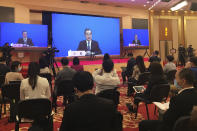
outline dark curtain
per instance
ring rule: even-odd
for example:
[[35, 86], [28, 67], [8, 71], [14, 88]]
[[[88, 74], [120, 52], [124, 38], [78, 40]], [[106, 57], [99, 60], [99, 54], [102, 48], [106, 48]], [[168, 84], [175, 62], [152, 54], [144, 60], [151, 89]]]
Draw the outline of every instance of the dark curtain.
[[42, 12], [42, 24], [44, 25], [48, 25], [48, 44], [51, 45], [52, 45], [53, 41], [52, 34], [52, 12]]

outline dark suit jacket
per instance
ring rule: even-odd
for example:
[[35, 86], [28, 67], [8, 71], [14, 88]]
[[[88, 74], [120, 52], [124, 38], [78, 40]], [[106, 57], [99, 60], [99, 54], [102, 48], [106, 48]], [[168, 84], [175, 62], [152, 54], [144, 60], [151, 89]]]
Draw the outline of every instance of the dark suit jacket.
[[[27, 45], [31, 46], [35, 46], [34, 45], [31, 38], [27, 38]], [[19, 38], [18, 43], [21, 44], [25, 44], [23, 38]]]
[[[99, 45], [97, 41], [92, 40], [91, 45], [91, 52], [95, 52], [95, 54], [102, 54], [102, 52], [99, 47]], [[78, 47], [77, 50], [80, 51], [80, 50], [83, 51], [81, 50], [88, 51], [87, 44], [86, 40], [84, 40], [80, 42]]]
[[135, 67], [136, 61], [133, 57], [129, 59], [127, 63], [126, 72], [127, 77], [128, 76], [132, 76], [133, 70], [134, 65]]
[[179, 94], [171, 98], [169, 108], [166, 112], [163, 117], [163, 124], [162, 129], [165, 130], [168, 128], [167, 130], [171, 131], [177, 119], [183, 116], [189, 116], [192, 110], [194, 105], [197, 105], [197, 89], [187, 89], [185, 90]]
[[141, 44], [140, 40], [137, 40], [137, 44], [135, 40], [133, 40], [132, 44], [136, 44], [141, 45]]
[[149, 58], [149, 62], [160, 62], [161, 60], [161, 58], [157, 56], [152, 56]]
[[60, 126], [60, 131], [121, 131], [122, 129], [122, 115], [116, 110], [115, 106], [112, 101], [102, 98], [96, 96], [92, 94], [86, 94], [79, 98], [79, 100], [78, 100], [73, 103], [72, 103], [65, 109], [64, 114], [62, 121], [61, 128]]

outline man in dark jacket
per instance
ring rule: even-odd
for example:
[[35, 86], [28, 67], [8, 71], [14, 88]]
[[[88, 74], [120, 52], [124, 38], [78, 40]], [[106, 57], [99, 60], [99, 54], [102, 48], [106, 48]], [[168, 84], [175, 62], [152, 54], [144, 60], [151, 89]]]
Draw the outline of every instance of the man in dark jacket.
[[117, 111], [113, 102], [109, 100], [95, 96], [96, 95], [92, 94], [92, 89], [94, 84], [92, 75], [88, 72], [82, 71], [83, 72], [78, 72], [74, 75], [73, 80], [74, 84], [76, 88], [76, 92], [79, 97], [79, 99], [66, 107], [62, 121], [61, 128], [60, 126], [60, 131], [121, 131], [122, 129], [122, 118], [121, 114]]
[[180, 85], [182, 88], [183, 89], [179, 91], [177, 95], [171, 98], [169, 108], [164, 114], [163, 119], [162, 121], [156, 120], [147, 120], [140, 122], [139, 127], [139, 131], [172, 131], [174, 125], [176, 121], [177, 120], [181, 117], [185, 116], [189, 116], [193, 108], [193, 106], [197, 105], [197, 89], [193, 87], [194, 81], [194, 76], [191, 70], [186, 68], [179, 71], [177, 72], [176, 76], [176, 80], [179, 86]]

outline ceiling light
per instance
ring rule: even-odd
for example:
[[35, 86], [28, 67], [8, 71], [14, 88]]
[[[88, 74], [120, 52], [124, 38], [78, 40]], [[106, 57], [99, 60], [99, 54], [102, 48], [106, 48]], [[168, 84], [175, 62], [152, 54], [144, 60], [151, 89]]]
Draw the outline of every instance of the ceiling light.
[[162, 0], [158, 0], [148, 9], [150, 10], [160, 3], [161, 1]]
[[146, 7], [146, 5], [143, 6]]
[[133, 2], [136, 0], [131, 0]]
[[145, 3], [149, 4], [151, 2], [148, 1]]
[[186, 0], [184, 1], [183, 1], [180, 3], [171, 8], [171, 11], [175, 11], [180, 9], [188, 5], [188, 2]]

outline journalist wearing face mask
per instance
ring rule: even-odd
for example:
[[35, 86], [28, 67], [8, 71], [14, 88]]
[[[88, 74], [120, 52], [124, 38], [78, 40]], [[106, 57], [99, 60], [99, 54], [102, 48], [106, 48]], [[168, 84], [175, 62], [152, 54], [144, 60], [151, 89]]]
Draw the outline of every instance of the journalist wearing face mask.
[[11, 72], [8, 72], [6, 75], [5, 80], [5, 84], [9, 84], [10, 81], [20, 81], [24, 79], [22, 75], [23, 74], [19, 72], [22, 70], [22, 66], [20, 62], [18, 61], [13, 61], [10, 68], [11, 70]]

